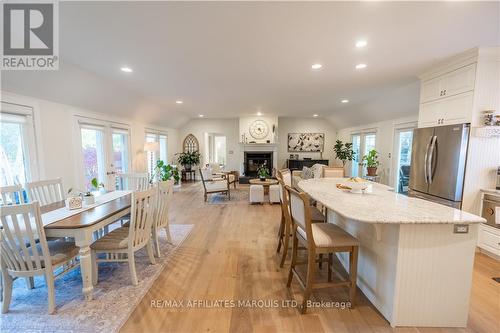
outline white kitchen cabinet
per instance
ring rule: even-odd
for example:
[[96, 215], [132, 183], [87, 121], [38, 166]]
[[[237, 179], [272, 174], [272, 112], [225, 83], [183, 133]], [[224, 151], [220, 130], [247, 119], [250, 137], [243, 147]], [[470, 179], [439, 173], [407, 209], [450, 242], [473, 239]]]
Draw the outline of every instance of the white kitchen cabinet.
[[420, 103], [426, 103], [450, 97], [470, 91], [474, 90], [476, 68], [476, 64], [473, 63], [442, 75], [422, 82], [421, 87]]
[[473, 104], [473, 91], [468, 92], [430, 102], [420, 104], [418, 127], [430, 127], [442, 125], [447, 125], [471, 122], [472, 113], [471, 112]]
[[500, 229], [485, 224], [481, 224], [479, 228], [478, 239], [478, 247], [496, 256], [500, 257]]

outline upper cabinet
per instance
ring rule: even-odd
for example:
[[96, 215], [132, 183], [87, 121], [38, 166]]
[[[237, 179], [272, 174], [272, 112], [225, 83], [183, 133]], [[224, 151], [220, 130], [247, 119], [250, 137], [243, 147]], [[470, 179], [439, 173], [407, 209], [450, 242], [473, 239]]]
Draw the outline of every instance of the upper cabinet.
[[442, 75], [422, 82], [421, 87], [420, 103], [425, 103], [449, 97], [474, 90], [475, 75], [476, 69], [476, 64], [474, 63]]

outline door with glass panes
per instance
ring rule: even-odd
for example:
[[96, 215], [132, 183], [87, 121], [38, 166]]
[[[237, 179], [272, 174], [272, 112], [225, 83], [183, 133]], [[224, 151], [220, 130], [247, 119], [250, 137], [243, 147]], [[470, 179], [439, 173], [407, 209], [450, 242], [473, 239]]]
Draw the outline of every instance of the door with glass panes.
[[130, 134], [127, 128], [108, 123], [97, 123], [79, 122], [80, 132], [81, 160], [82, 176], [82, 182], [85, 190], [92, 190], [91, 179], [96, 178], [98, 182], [103, 184], [106, 190], [112, 190], [116, 189], [116, 174], [129, 172], [130, 164]]
[[355, 153], [355, 157], [351, 164], [351, 177], [364, 177], [366, 174], [366, 168], [363, 166], [362, 157], [367, 154], [370, 150], [375, 149], [376, 143], [376, 132], [368, 132], [366, 133], [357, 133], [351, 135], [351, 141], [353, 145], [352, 149]]

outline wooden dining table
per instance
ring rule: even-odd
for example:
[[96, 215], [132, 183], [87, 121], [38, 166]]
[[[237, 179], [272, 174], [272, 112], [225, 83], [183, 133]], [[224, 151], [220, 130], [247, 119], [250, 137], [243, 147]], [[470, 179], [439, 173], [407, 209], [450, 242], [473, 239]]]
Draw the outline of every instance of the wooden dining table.
[[[131, 205], [131, 194], [125, 194], [125, 195], [80, 212], [76, 214], [50, 223], [44, 226], [46, 237], [72, 237], [79, 248], [80, 267], [83, 286], [82, 291], [86, 300], [91, 300], [93, 296], [92, 271], [93, 267], [91, 259], [91, 251], [90, 246], [94, 240], [94, 233], [115, 222], [130, 213]], [[41, 207], [42, 219], [43, 221], [43, 215], [55, 210], [65, 207], [65, 201], [61, 201]]]

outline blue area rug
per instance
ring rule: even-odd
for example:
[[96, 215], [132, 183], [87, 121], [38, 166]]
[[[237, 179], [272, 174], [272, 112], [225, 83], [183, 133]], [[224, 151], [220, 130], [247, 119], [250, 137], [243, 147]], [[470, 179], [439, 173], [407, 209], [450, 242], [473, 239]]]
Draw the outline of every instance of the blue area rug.
[[142, 298], [151, 287], [161, 272], [168, 264], [169, 259], [173, 254], [178, 246], [185, 240], [192, 230], [192, 225], [173, 224], [169, 227], [173, 244], [167, 243], [165, 231], [162, 231], [160, 239], [162, 256], [155, 265], [150, 265], [145, 248], [136, 253], [136, 268], [140, 285], [132, 286], [130, 277], [128, 263], [99, 263], [99, 282], [94, 288], [94, 299], [88, 303], [83, 299], [80, 269], [78, 268], [55, 281], [56, 311], [54, 315], [48, 315], [47, 292], [44, 277], [35, 277], [35, 289], [27, 290], [26, 279], [17, 279], [14, 283], [14, 288], [9, 312], [0, 316], [0, 332], [116, 332], [123, 325]]

